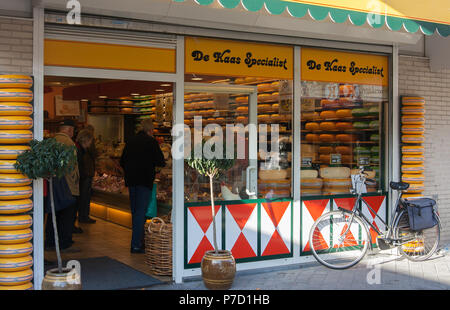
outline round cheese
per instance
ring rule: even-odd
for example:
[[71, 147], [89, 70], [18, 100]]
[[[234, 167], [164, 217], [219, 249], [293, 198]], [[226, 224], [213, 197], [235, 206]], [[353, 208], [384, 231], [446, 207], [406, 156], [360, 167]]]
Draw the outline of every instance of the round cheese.
[[0, 258], [11, 258], [22, 257], [30, 255], [32, 253], [33, 247], [31, 243], [29, 242], [24, 242], [26, 243], [12, 244], [6, 244], [4, 245], [0, 244]]
[[352, 98], [348, 98], [344, 97], [339, 99], [339, 103], [341, 107], [345, 107], [352, 106], [353, 104], [353, 100]]
[[271, 117], [271, 121], [274, 122], [278, 122], [283, 120], [283, 117], [281, 115], [277, 114], [272, 114]]
[[319, 142], [319, 135], [317, 134], [306, 134], [305, 139], [307, 140], [305, 141], [312, 142]]
[[262, 115], [258, 115], [258, 121], [262, 122], [266, 122], [270, 121], [270, 115], [266, 114], [260, 114]]
[[14, 244], [27, 242], [31, 240], [33, 235], [32, 230], [30, 229], [24, 229], [22, 230], [0, 230], [0, 244]]
[[354, 128], [357, 129], [367, 129], [369, 128], [369, 124], [371, 123], [368, 122], [354, 122], [353, 125]]
[[402, 165], [401, 168], [402, 173], [409, 174], [423, 174], [424, 172], [424, 166], [422, 165], [416, 165], [404, 164], [406, 165]]
[[318, 189], [322, 188], [322, 186], [323, 182], [321, 178], [302, 178], [301, 181], [301, 188], [304, 189]]
[[402, 177], [402, 181], [408, 183], [423, 183], [425, 180], [425, 176], [422, 174], [403, 174]]
[[336, 140], [340, 142], [349, 142], [356, 141], [356, 136], [349, 134], [337, 134], [336, 136]]
[[0, 145], [0, 159], [17, 159], [18, 156], [22, 153], [28, 150], [30, 150], [30, 146], [18, 145]]
[[414, 116], [410, 116], [404, 115], [406, 116], [402, 116], [401, 119], [402, 124], [407, 125], [423, 125], [425, 122], [425, 118], [422, 116], [418, 116], [412, 115]]
[[319, 157], [320, 162], [323, 164], [330, 164], [331, 156], [332, 155], [329, 155], [321, 154]]
[[425, 99], [422, 97], [402, 97], [402, 105], [405, 106], [424, 106], [425, 104]]
[[26, 75], [0, 75], [0, 88], [30, 88], [33, 84], [33, 80], [30, 76]]
[[320, 114], [320, 118], [323, 119], [335, 119], [336, 117], [336, 112], [331, 110], [332, 111], [322, 111]]
[[271, 97], [271, 94], [259, 94], [257, 97], [257, 101], [260, 102], [264, 102], [268, 101]]
[[378, 120], [373, 120], [375, 121], [370, 121], [369, 126], [370, 129], [379, 129], [380, 124]]
[[422, 125], [403, 125], [401, 128], [402, 133], [405, 134], [414, 134], [412, 135], [419, 134], [424, 134], [425, 130], [424, 126]]
[[369, 108], [368, 114], [374, 116], [378, 116], [379, 114], [379, 107], [377, 106], [375, 107], [373, 107]]
[[32, 219], [30, 215], [0, 215], [0, 230], [19, 230], [29, 228], [32, 224]]
[[320, 154], [330, 154], [334, 152], [334, 148], [331, 146], [323, 146], [319, 147], [319, 150], [318, 150]]
[[336, 153], [338, 153], [342, 155], [349, 155], [353, 152], [352, 151], [351, 147], [347, 146], [336, 146], [335, 149]]
[[350, 168], [344, 167], [326, 167], [320, 169], [320, 177], [328, 179], [345, 179], [350, 178]]
[[315, 120], [319, 118], [320, 117], [318, 112], [306, 112], [302, 113], [302, 119], [305, 120]]
[[0, 174], [9, 173], [19, 173], [17, 169], [14, 166], [14, 164], [18, 161], [14, 160], [0, 160]]
[[336, 140], [336, 136], [332, 134], [320, 134], [319, 139], [322, 142], [334, 142]]
[[246, 96], [239, 96], [241, 97], [236, 97], [235, 100], [237, 103], [247, 103], [248, 101], [248, 97]]
[[3, 272], [19, 271], [22, 270], [29, 268], [33, 265], [33, 259], [31, 255], [26, 256], [14, 258], [0, 258], [0, 271]]
[[318, 171], [314, 169], [302, 169], [301, 172], [301, 179], [314, 179], [318, 177]]
[[408, 193], [420, 193], [424, 191], [425, 187], [423, 182], [419, 183], [411, 183], [409, 188], [405, 191]]
[[416, 146], [402, 146], [402, 154], [407, 155], [423, 155], [424, 153], [424, 146], [418, 145], [414, 145]]
[[334, 122], [321, 122], [319, 126], [321, 130], [326, 131], [334, 131], [336, 130], [336, 126]]
[[370, 141], [379, 141], [380, 139], [380, 135], [378, 134], [372, 134], [370, 137]]
[[23, 186], [19, 187], [0, 187], [0, 200], [10, 200], [25, 199], [30, 198], [33, 192], [31, 186]]
[[319, 130], [320, 126], [319, 127], [319, 123], [315, 122], [309, 122], [305, 124], [305, 130], [309, 130], [314, 131]]
[[336, 108], [340, 106], [338, 100], [332, 100], [322, 99], [320, 103], [322, 108]]
[[355, 117], [364, 117], [369, 115], [369, 109], [367, 108], [357, 108], [352, 110], [352, 116]]
[[412, 194], [406, 193], [408, 194], [404, 194], [403, 193], [402, 198], [421, 198], [425, 197], [421, 194]]
[[236, 111], [240, 113], [248, 113], [248, 106], [241, 106], [237, 107]]
[[351, 178], [345, 179], [330, 179], [324, 178], [323, 181], [324, 187], [329, 187], [327, 188], [334, 187], [344, 187], [348, 188], [352, 186]]
[[31, 184], [32, 181], [26, 176], [22, 174], [0, 174], [0, 187], [10, 187], [25, 186]]
[[0, 130], [0, 143], [11, 144], [15, 144], [28, 143], [32, 140], [33, 136], [33, 135], [32, 131], [28, 130]]
[[353, 124], [350, 122], [336, 122], [336, 124], [335, 125], [337, 130], [349, 130], [353, 129]]
[[424, 136], [422, 135], [402, 135], [402, 142], [405, 143], [419, 143], [419, 144], [424, 142], [425, 140]]
[[0, 272], [0, 285], [5, 286], [13, 286], [22, 285], [32, 281], [33, 277], [33, 272], [31, 268], [29, 268], [21, 271], [7, 272]]
[[258, 104], [258, 112], [271, 112], [272, 110], [272, 105], [268, 104]]
[[0, 102], [0, 115], [19, 116], [28, 116], [32, 114], [33, 112], [33, 108], [31, 104], [23, 102]]
[[259, 171], [258, 175], [261, 180], [281, 180], [285, 179], [289, 177], [289, 171], [286, 169], [281, 169], [277, 170], [259, 170]]
[[402, 114], [405, 115], [418, 115], [422, 116], [425, 114], [425, 110], [424, 107], [416, 106], [403, 106], [401, 109]]
[[423, 164], [424, 162], [424, 156], [422, 155], [403, 155], [402, 158], [402, 163], [407, 164]]
[[352, 117], [352, 110], [350, 109], [340, 109], [336, 111], [336, 114], [335, 112], [337, 118], [347, 118]]
[[264, 92], [272, 90], [273, 88], [271, 84], [272, 83], [264, 83], [262, 84], [258, 84], [257, 87], [258, 92]]
[[342, 155], [341, 160], [343, 164], [351, 164], [353, 160], [353, 156], [351, 155]]

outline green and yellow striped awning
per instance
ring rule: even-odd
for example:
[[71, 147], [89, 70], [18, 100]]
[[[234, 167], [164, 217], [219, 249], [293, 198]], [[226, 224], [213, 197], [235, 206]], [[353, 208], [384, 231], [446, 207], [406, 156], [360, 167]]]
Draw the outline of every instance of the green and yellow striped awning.
[[[216, 1], [218, 1], [223, 7], [231, 9], [237, 7], [241, 1], [243, 6], [247, 11], [256, 12], [265, 7], [270, 14], [277, 15], [281, 14], [286, 11], [294, 17], [301, 18], [308, 14], [315, 20], [322, 20], [329, 16], [336, 23], [342, 23], [348, 20], [356, 26], [360, 26], [366, 23], [370, 25], [374, 28], [379, 28], [386, 24], [389, 29], [393, 31], [401, 30], [402, 28], [411, 33], [415, 33], [419, 30], [426, 35], [432, 35], [436, 32], [442, 36], [447, 37], [450, 33], [450, 0], [337, 0], [313, 0], [307, 1], [301, 0], [194, 0], [201, 5], [209, 5]], [[186, 0], [172, 0], [176, 2], [183, 2]]]

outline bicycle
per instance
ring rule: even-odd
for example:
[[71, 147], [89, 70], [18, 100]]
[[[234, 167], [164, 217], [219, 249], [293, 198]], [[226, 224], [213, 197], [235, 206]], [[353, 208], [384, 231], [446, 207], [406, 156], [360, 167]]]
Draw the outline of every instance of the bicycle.
[[374, 180], [367, 178], [364, 167], [360, 167], [360, 171], [356, 178], [355, 186], [350, 192], [357, 197], [352, 210], [342, 209], [328, 212], [319, 217], [314, 223], [309, 233], [309, 242], [312, 253], [317, 260], [325, 266], [334, 269], [344, 269], [352, 267], [363, 259], [369, 248], [373, 248], [369, 232], [369, 225], [378, 235], [376, 241], [377, 246], [383, 251], [397, 246], [401, 255], [412, 261], [424, 261], [433, 255], [437, 249], [440, 239], [441, 226], [439, 216], [434, 208], [433, 211], [438, 223], [434, 227], [420, 231], [412, 231], [409, 227], [409, 220], [406, 206], [407, 200], [401, 198], [403, 191], [409, 189], [409, 184], [402, 182], [390, 182], [391, 188], [400, 192], [397, 199], [389, 225], [366, 203], [371, 212], [388, 228], [384, 234], [366, 217], [358, 206], [362, 198], [362, 184], [371, 185], [377, 184]]

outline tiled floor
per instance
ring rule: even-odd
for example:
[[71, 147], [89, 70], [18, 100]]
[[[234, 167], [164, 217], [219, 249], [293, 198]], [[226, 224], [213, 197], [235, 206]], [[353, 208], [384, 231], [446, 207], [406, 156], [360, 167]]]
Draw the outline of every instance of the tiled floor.
[[[79, 224], [83, 231], [81, 234], [73, 234], [74, 246], [82, 250], [78, 253], [62, 253], [62, 257], [63, 261], [86, 258], [107, 256], [130, 266], [135, 269], [152, 276], [162, 281], [171, 281], [171, 277], [160, 277], [149, 274], [148, 267], [145, 262], [145, 254], [130, 254], [131, 229], [96, 218], [94, 218], [98, 221], [94, 224]], [[56, 263], [56, 255], [54, 251], [45, 251], [45, 259]]]

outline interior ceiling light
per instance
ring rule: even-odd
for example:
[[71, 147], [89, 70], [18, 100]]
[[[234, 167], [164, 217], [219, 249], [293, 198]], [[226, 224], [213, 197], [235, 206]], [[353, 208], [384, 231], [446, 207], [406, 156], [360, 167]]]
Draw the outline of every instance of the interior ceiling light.
[[194, 81], [200, 81], [204, 79], [200, 77], [198, 77], [194, 74], [193, 73], [193, 77], [190, 79]]
[[90, 101], [87, 99], [81, 99], [81, 101]]
[[168, 83], [164, 83], [166, 84], [161, 84], [160, 86], [164, 87], [168, 87], [172, 85]]
[[107, 96], [101, 95], [99, 96], [98, 97], [98, 98], [103, 99], [107, 98]]
[[163, 89], [157, 89], [154, 91], [162, 92], [166, 90]]
[[134, 96], [138, 96], [141, 94], [137, 93], [132, 93], [129, 95]]

